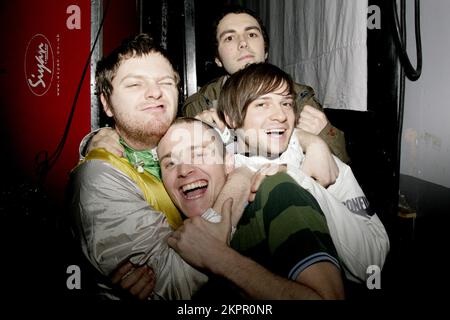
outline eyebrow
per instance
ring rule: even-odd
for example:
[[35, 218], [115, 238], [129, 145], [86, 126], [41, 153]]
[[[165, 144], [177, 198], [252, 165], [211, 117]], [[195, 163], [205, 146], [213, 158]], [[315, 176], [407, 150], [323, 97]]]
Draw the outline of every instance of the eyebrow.
[[[222, 39], [224, 35], [225, 35], [229, 33], [234, 33], [238, 32], [234, 29], [228, 29], [219, 34], [219, 39]], [[247, 31], [256, 30], [260, 33], [262, 33], [261, 29], [257, 26], [248, 26], [250, 27], [246, 27], [244, 31]]]
[[275, 93], [270, 92], [270, 93], [265, 94], [255, 99], [255, 101], [258, 100], [262, 99], [263, 100], [268, 100], [272, 98], [265, 96], [272, 93], [287, 99], [294, 99], [294, 95], [289, 93], [285, 94]]
[[[214, 141], [209, 141], [205, 139], [205, 140], [201, 146], [200, 145], [192, 146], [191, 145], [190, 150], [191, 154], [193, 151], [201, 149], [202, 150], [207, 148], [209, 144], [214, 143]], [[173, 153], [174, 152], [170, 151], [159, 159], [159, 161], [161, 164], [163, 160], [167, 158], [172, 158]]]

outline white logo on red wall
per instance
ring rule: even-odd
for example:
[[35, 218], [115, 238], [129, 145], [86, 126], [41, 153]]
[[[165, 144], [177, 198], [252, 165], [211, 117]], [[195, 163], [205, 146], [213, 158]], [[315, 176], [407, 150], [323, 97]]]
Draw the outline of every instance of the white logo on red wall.
[[54, 59], [52, 47], [48, 39], [43, 34], [37, 34], [32, 37], [27, 46], [24, 65], [26, 82], [32, 93], [37, 96], [41, 96], [47, 93], [50, 88], [52, 82], [54, 70]]

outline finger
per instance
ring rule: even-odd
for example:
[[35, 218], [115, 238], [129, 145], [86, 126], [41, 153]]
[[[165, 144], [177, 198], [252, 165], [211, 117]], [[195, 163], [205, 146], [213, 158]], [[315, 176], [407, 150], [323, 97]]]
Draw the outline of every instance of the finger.
[[118, 133], [115, 129], [111, 129], [109, 133], [109, 136], [115, 140], [116, 141], [117, 141], [121, 138], [120, 137]]
[[167, 240], [168, 245], [176, 251], [178, 252], [178, 247], [177, 242], [178, 244], [178, 239], [176, 239], [173, 235], [171, 236], [169, 236]]
[[207, 117], [207, 113], [205, 111], [201, 113], [196, 115], [194, 118], [200, 120], [205, 121], [203, 120]]
[[306, 111], [302, 111], [300, 114], [300, 119], [304, 121], [314, 121], [316, 117], [317, 116], [315, 116], [310, 113]]
[[175, 240], [179, 240], [181, 236], [180, 230], [183, 228], [183, 225], [181, 226], [176, 230], [171, 233], [170, 237], [174, 238]]
[[131, 286], [130, 293], [135, 296], [138, 296], [144, 289], [149, 283], [151, 283], [153, 277], [150, 276], [148, 272], [148, 269], [146, 269], [142, 276], [136, 280], [136, 282]]
[[212, 118], [216, 125], [219, 129], [221, 131], [223, 131], [225, 129], [225, 125], [219, 117], [216, 110], [214, 108], [212, 113], [211, 111], [211, 114]]
[[149, 297], [153, 290], [155, 285], [155, 279], [153, 278], [144, 288], [139, 294], [138, 297], [138, 299], [143, 300], [147, 299]]
[[264, 174], [267, 176], [271, 176], [277, 173], [281, 170], [281, 165], [273, 164], [272, 163], [264, 172]]
[[147, 271], [148, 270], [146, 266], [143, 266], [136, 269], [123, 278], [120, 282], [120, 286], [124, 289], [128, 289], [133, 287], [137, 285], [142, 278], [143, 278]]
[[315, 117], [320, 117], [325, 114], [320, 110], [309, 105], [305, 105], [302, 111], [304, 111], [309, 114]]
[[212, 126], [214, 126], [212, 119], [207, 111], [204, 112], [196, 116], [195, 117], [195, 118]]
[[231, 229], [231, 224], [232, 210], [233, 200], [232, 198], [228, 198], [224, 203], [221, 210], [222, 216], [221, 224], [227, 230]]
[[115, 147], [111, 147], [111, 153], [119, 157], [123, 157], [124, 155], [124, 149], [122, 148]]
[[252, 184], [251, 189], [250, 188], [251, 193], [256, 193], [260, 186], [263, 180], [265, 179], [266, 175], [264, 174], [257, 174]]
[[114, 133], [115, 131], [115, 130], [109, 127], [104, 127], [106, 128], [101, 128], [97, 133], [96, 135], [101, 136], [108, 136]]
[[314, 130], [310, 123], [308, 123], [302, 120], [300, 120], [297, 126], [298, 128], [303, 130], [309, 133], [310, 133], [314, 134]]
[[106, 140], [111, 141], [114, 143], [119, 144], [119, 141], [120, 137], [116, 130], [111, 128], [103, 128], [105, 129], [101, 129], [95, 136], [96, 139], [99, 138], [99, 140]]
[[112, 276], [111, 280], [113, 284], [118, 284], [123, 277], [128, 273], [134, 269], [134, 267], [129, 261], [125, 263], [116, 270]]

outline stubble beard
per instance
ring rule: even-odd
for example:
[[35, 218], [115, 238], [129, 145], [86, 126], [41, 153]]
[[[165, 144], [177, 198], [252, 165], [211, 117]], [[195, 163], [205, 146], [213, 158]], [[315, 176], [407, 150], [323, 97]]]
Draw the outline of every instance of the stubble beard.
[[138, 150], [150, 149], [156, 147], [159, 142], [170, 126], [171, 122], [168, 118], [164, 117], [164, 119], [150, 119], [146, 121], [138, 120], [126, 121], [120, 117], [116, 119], [116, 129], [125, 141], [132, 147]]

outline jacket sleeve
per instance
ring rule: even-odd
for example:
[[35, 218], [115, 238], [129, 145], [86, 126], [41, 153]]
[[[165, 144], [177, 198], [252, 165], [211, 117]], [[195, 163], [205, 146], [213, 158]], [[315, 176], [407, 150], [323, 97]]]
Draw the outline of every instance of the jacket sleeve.
[[194, 117], [198, 114], [205, 110], [209, 109], [210, 105], [208, 102], [208, 99], [199, 92], [198, 92], [188, 97], [184, 104], [183, 109], [183, 116], [188, 117]]
[[[334, 155], [335, 155], [345, 163], [350, 163], [350, 158], [347, 153], [345, 137], [343, 132], [332, 125], [328, 122], [327, 126], [321, 131], [319, 135], [327, 144]], [[309, 105], [319, 110], [323, 111], [323, 108], [319, 101], [316, 99], [314, 90], [310, 87], [302, 85], [297, 84], [296, 88], [297, 92], [297, 99], [296, 101], [300, 111], [300, 113], [305, 105]]]
[[158, 298], [167, 299], [189, 299], [194, 292], [207, 281], [207, 277], [190, 266], [172, 249], [167, 245], [167, 238], [172, 231], [163, 213], [154, 210], [146, 201], [141, 191], [131, 179], [107, 163], [97, 160], [91, 160], [82, 164], [73, 172], [72, 183], [72, 199], [71, 208], [75, 224], [75, 232], [81, 243], [83, 253], [93, 266], [103, 275], [109, 277], [114, 270], [123, 262], [129, 260], [137, 265], [148, 264], [156, 274], [156, 282], [154, 292]]
[[213, 108], [217, 108], [217, 103], [222, 87], [222, 86], [226, 79], [224, 76], [223, 76], [209, 82], [209, 83], [205, 85], [196, 93], [187, 98], [183, 106], [183, 110], [182, 115], [189, 117], [194, 117], [198, 114], [206, 110]]

